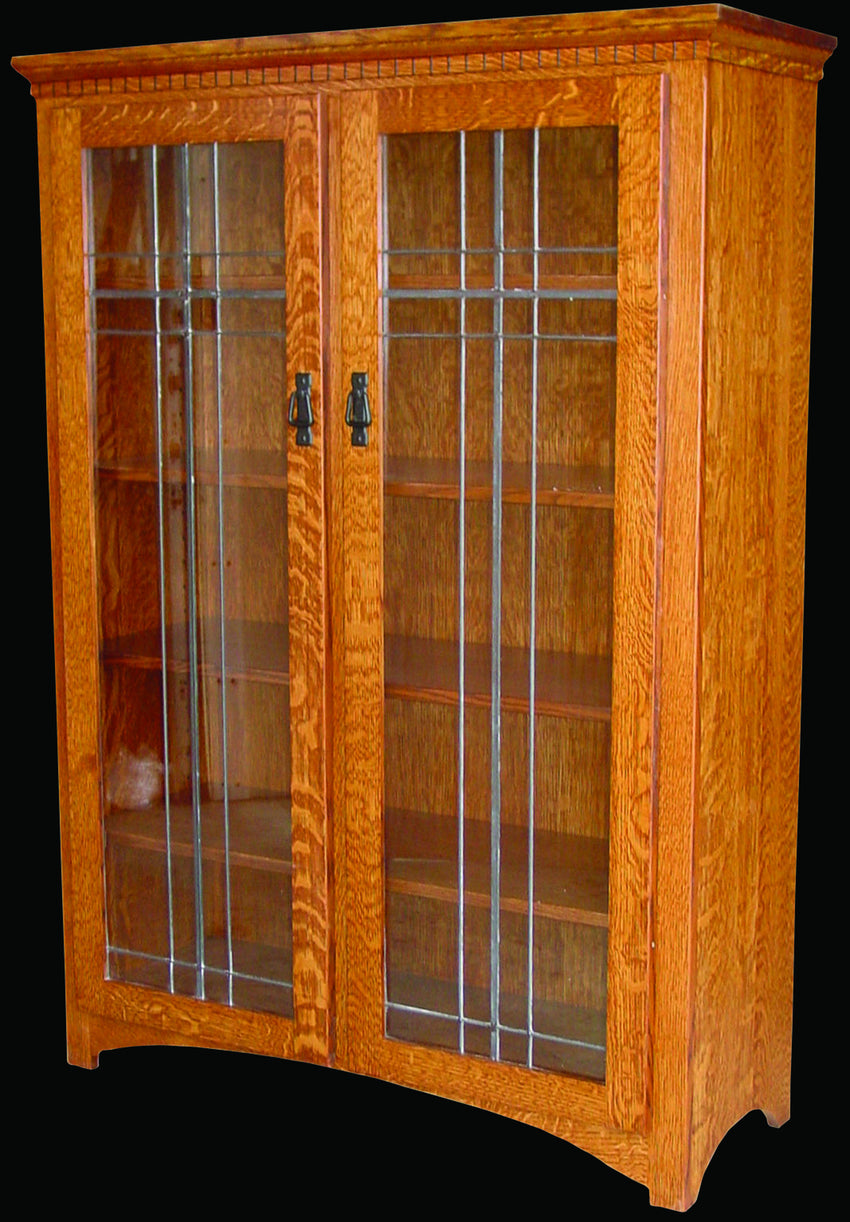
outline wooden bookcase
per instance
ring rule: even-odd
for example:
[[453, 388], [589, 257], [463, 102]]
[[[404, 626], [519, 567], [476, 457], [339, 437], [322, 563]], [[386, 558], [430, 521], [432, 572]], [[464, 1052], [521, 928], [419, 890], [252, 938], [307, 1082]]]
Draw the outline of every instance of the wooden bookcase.
[[788, 1119], [816, 89], [833, 38], [713, 5], [18, 57], [38, 105], [69, 1061], [92, 1067], [103, 1049], [162, 1043], [249, 1051], [340, 1067], [512, 1116], [564, 1138], [648, 1187], [653, 1204], [687, 1209], [723, 1133], [753, 1108], [777, 1125]]

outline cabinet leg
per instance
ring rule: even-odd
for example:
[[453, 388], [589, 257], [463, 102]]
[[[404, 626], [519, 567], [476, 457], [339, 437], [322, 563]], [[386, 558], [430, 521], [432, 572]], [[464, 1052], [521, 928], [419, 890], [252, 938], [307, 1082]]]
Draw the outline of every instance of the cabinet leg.
[[782, 1067], [780, 1071], [774, 1073], [773, 1077], [762, 1084], [761, 1089], [756, 1093], [755, 1106], [762, 1111], [769, 1125], [774, 1128], [778, 1128], [785, 1124], [790, 1118], [790, 1073], [789, 1068]]
[[778, 1128], [784, 1125], [790, 1118], [790, 1109], [787, 1105], [776, 1109], [765, 1107], [761, 1109], [770, 1127]]
[[69, 1011], [67, 1022], [67, 1060], [69, 1064], [86, 1069], [94, 1069], [98, 1067], [99, 1059], [99, 1049], [93, 1049], [88, 1020], [83, 1016]]

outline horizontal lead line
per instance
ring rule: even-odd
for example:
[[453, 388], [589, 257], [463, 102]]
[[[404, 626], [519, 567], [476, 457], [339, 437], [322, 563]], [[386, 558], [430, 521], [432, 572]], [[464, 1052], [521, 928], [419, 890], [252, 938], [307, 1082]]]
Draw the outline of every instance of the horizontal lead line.
[[234, 337], [286, 340], [286, 332], [262, 331], [234, 331], [234, 330], [198, 327], [169, 329], [151, 330], [139, 328], [135, 329], [101, 328], [96, 329], [94, 335], [99, 336], [147, 337], [160, 337], [164, 338], [193, 336], [198, 337], [220, 335], [227, 338]]
[[495, 1026], [502, 1032], [513, 1035], [527, 1037], [568, 1046], [586, 1048], [604, 1052], [604, 1045], [584, 1040], [574, 1039], [562, 1036], [512, 1026], [502, 1023], [493, 1024], [487, 1020], [477, 1019], [467, 1016], [460, 1018], [456, 1015], [430, 1009], [388, 1001], [385, 1009], [448, 1021], [458, 1025], [462, 1022], [466, 1026], [490, 1030]]
[[496, 339], [512, 341], [541, 342], [555, 341], [616, 343], [617, 335], [598, 335], [543, 333], [449, 332], [427, 333], [403, 332], [392, 332], [382, 335], [385, 342], [400, 339], [416, 339], [437, 340], [456, 339], [492, 341]]
[[107, 953], [172, 967], [188, 969], [193, 971], [200, 966], [205, 973], [228, 977], [237, 980], [263, 984], [289, 990], [293, 988], [292, 983], [254, 974], [229, 970], [225, 968], [217, 967], [205, 962], [199, 964], [195, 961], [156, 955], [107, 945]]
[[520, 247], [450, 247], [436, 248], [384, 248], [381, 252], [384, 256], [403, 255], [417, 255], [421, 256], [438, 255], [485, 255], [536, 254], [540, 255], [553, 254], [595, 254], [616, 255], [619, 249], [615, 246], [608, 247], [590, 246], [538, 246], [522, 246]]
[[141, 252], [92, 250], [84, 252], [89, 260], [110, 259], [135, 261], [142, 259], [164, 262], [174, 260], [184, 260], [188, 258], [204, 258], [221, 260], [239, 258], [283, 259], [287, 253], [283, 250], [206, 250]]
[[175, 300], [182, 301], [190, 299], [261, 299], [284, 300], [286, 295], [284, 290], [275, 290], [271, 289], [255, 290], [202, 289], [187, 286], [182, 288], [164, 289], [102, 289], [94, 288], [90, 293], [90, 297], [97, 299], [110, 299]]
[[503, 288], [481, 289], [462, 289], [383, 289], [383, 296], [389, 299], [467, 299], [548, 300], [570, 300], [579, 299], [602, 300], [617, 300], [617, 289], [517, 289]]

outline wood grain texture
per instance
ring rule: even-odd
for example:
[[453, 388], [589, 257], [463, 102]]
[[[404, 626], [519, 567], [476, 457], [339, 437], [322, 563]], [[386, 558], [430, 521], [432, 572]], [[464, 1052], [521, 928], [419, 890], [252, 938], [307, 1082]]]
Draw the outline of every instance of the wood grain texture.
[[722, 6], [705, 4], [662, 9], [558, 15], [276, 37], [227, 40], [41, 56], [19, 56], [12, 65], [35, 84], [77, 83], [127, 77], [165, 82], [177, 76], [210, 87], [235, 72], [242, 79], [262, 82], [285, 67], [295, 73], [300, 65], [307, 70], [301, 79], [322, 79], [315, 66], [338, 64], [356, 69], [365, 62], [394, 64], [421, 61], [425, 68], [442, 59], [461, 67], [470, 57], [493, 56], [501, 70], [524, 54], [535, 64], [540, 53], [552, 48], [588, 51], [590, 64], [609, 63], [637, 61], [639, 49], [680, 44], [686, 49], [702, 43], [706, 54], [712, 45], [737, 50], [739, 54], [770, 56], [787, 71], [798, 64], [815, 73], [836, 43], [834, 38]]
[[[812, 163], [812, 86], [733, 72], [716, 64], [711, 69], [709, 171], [711, 184], [707, 221], [706, 368], [700, 694], [700, 804], [694, 844], [694, 884], [697, 903], [694, 1044], [694, 1171], [696, 1175], [727, 1128], [748, 1109], [762, 1105], [778, 1122], [788, 1115], [792, 976], [792, 942], [797, 780], [804, 464], [802, 438], [806, 412], [805, 357], [809, 322], [807, 285], [811, 269], [811, 176], [802, 186], [798, 174]], [[748, 164], [748, 175], [734, 174], [733, 166]], [[732, 299], [750, 308], [731, 312]]]
[[437, 1049], [414, 1048], [399, 1042], [387, 1042], [382, 1055], [382, 1075], [393, 1081], [502, 1114], [576, 1143], [597, 1158], [641, 1183], [647, 1179], [647, 1147], [644, 1135], [613, 1127], [608, 1117], [605, 1087], [599, 1084], [557, 1075], [550, 1075], [512, 1065], [501, 1064]]
[[77, 1046], [78, 1030], [86, 1024], [79, 1011], [92, 1009], [105, 956], [101, 909], [102, 848], [98, 816], [100, 809], [100, 746], [97, 719], [98, 641], [94, 578], [94, 530], [91, 439], [88, 424], [88, 397], [83, 264], [79, 116], [66, 111], [50, 115], [42, 148], [43, 214], [50, 323], [48, 349], [49, 406], [48, 411], [49, 443], [53, 469], [54, 570], [62, 596], [56, 656], [61, 729], [60, 757], [67, 772], [62, 788], [62, 824], [65, 843], [63, 884], [66, 892], [66, 974], [73, 999], [69, 1020], [69, 1059], [90, 1064], [97, 1052], [84, 1038], [82, 1047]]
[[660, 229], [665, 222], [662, 192], [662, 149], [666, 77], [650, 79], [631, 78], [620, 83], [618, 359], [615, 494], [614, 606], [614, 660], [612, 694], [611, 899], [609, 959], [608, 1056], [609, 1105], [614, 1122], [628, 1129], [643, 1129], [646, 1123], [649, 950], [650, 839], [654, 800], [656, 533], [656, 478], [662, 321]]
[[[70, 811], [71, 763], [67, 736], [69, 711], [64, 674], [66, 649], [66, 618], [64, 607], [63, 539], [67, 532], [62, 527], [58, 446], [60, 441], [56, 384], [57, 367], [56, 270], [54, 263], [54, 224], [62, 219], [53, 192], [54, 173], [57, 177], [57, 190], [62, 185], [58, 148], [55, 166], [53, 157], [54, 128], [48, 116], [39, 110], [38, 127], [38, 151], [42, 253], [45, 343], [47, 428], [52, 570], [54, 597], [53, 610], [57, 724], [57, 758], [60, 811]], [[64, 942], [67, 1056], [70, 1063], [90, 1068], [97, 1064], [97, 1048], [90, 1039], [88, 1021], [80, 1006], [80, 987], [77, 980], [73, 893], [74, 845], [69, 819], [60, 818]], [[60, 144], [61, 132], [57, 124], [55, 141]]]
[[[535, 720], [535, 827], [539, 830], [607, 839], [609, 818], [610, 726], [602, 719], [552, 717], [538, 714]], [[385, 712], [385, 793], [387, 806], [444, 816], [455, 810], [458, 791], [458, 705], [387, 698]], [[503, 710], [502, 816], [504, 825], [528, 827], [528, 784], [529, 754], [527, 713]], [[465, 815], [468, 820], [489, 823], [490, 783], [489, 706], [465, 708]], [[437, 773], [433, 768], [434, 757], [442, 763]]]
[[337, 331], [331, 331], [330, 318], [338, 303], [332, 292], [331, 266], [336, 267], [341, 256], [345, 166], [341, 144], [342, 125], [339, 97], [329, 97], [320, 113], [326, 158], [323, 193], [326, 215], [323, 243], [325, 257], [323, 285], [327, 303], [323, 341], [323, 366], [328, 405], [325, 424], [327, 455], [326, 501], [329, 580], [329, 623], [332, 644], [329, 677], [331, 757], [334, 955], [333, 964], [334, 1010], [334, 1063], [342, 1069], [350, 1064], [348, 1005], [348, 924], [351, 905], [347, 825], [345, 817], [347, 774], [346, 702], [345, 599], [345, 535], [343, 462], [350, 439], [341, 408], [346, 378], [343, 348]]
[[567, 122], [592, 126], [610, 123], [614, 112], [615, 87], [612, 79], [566, 80], [556, 89], [549, 80], [511, 85], [496, 81], [491, 86], [471, 85], [455, 85], [423, 89], [411, 87], [383, 90], [379, 96], [380, 129], [387, 133], [399, 132], [473, 130], [516, 127], [515, 116], [519, 107], [525, 116], [525, 125], [543, 128]]
[[322, 358], [322, 288], [320, 154], [317, 98], [294, 99], [287, 110], [285, 190], [287, 385], [294, 389], [297, 371], [311, 374], [314, 418], [312, 446], [297, 446], [294, 429], [288, 429], [288, 564], [291, 740], [292, 744], [293, 979], [296, 1024], [295, 1045], [298, 1056], [325, 1062], [331, 1055], [331, 979], [332, 973], [329, 793], [327, 752], [326, 679], [328, 644], [324, 466], [324, 388]]
[[671, 1208], [681, 1207], [689, 1160], [692, 1087], [690, 1065], [694, 978], [693, 819], [698, 810], [699, 540], [702, 486], [702, 416], [704, 407], [703, 268], [707, 92], [704, 64], [684, 66], [671, 76], [668, 157], [666, 360], [661, 387], [661, 418], [659, 424], [659, 538], [663, 551], [658, 574], [657, 657], [657, 805], [653, 835], [653, 903], [650, 1002], [652, 1126], [650, 1136], [650, 1199]]
[[[39, 110], [69, 1060], [93, 1066], [100, 1049], [158, 1042], [235, 1049], [327, 1062], [492, 1110], [566, 1138], [646, 1186], [655, 1205], [687, 1209], [723, 1133], [752, 1107], [778, 1125], [788, 1117], [800, 677], [815, 83], [835, 40], [713, 6], [22, 58], [14, 65], [33, 82]], [[617, 433], [611, 446], [610, 362], [554, 360], [548, 378], [553, 495], [539, 505], [540, 629], [553, 649], [565, 640], [600, 666], [613, 653], [613, 692], [559, 702], [538, 720], [535, 788], [546, 811], [538, 830], [558, 861], [594, 863], [561, 894], [554, 873], [535, 902], [538, 917], [558, 927], [540, 958], [546, 1002], [608, 1009], [606, 1082], [523, 1068], [386, 1036], [383, 988], [416, 966], [423, 944], [436, 991], [453, 985], [458, 698], [416, 640], [454, 650], [459, 512], [469, 525], [468, 628], [478, 643], [487, 639], [488, 477], [476, 474], [462, 503], [450, 414], [458, 376], [456, 353], [403, 358], [392, 367], [392, 402], [406, 400], [401, 429], [385, 417], [379, 324], [382, 180], [400, 184], [388, 226], [409, 237], [409, 176], [428, 175], [431, 235], [453, 237], [457, 180], [436, 172], [453, 157], [460, 126], [481, 188], [469, 198], [470, 237], [493, 236], [487, 128], [537, 125], [550, 137], [553, 178], [573, 180], [617, 132]], [[81, 150], [219, 140], [255, 148], [274, 139], [286, 146], [287, 364], [246, 385], [250, 414], [232, 396], [225, 501], [255, 508], [225, 540], [238, 633], [230, 722], [238, 786], [292, 794], [293, 933], [262, 911], [289, 870], [286, 851], [239, 839], [235, 876], [259, 866], [265, 877], [244, 918], [294, 967], [295, 1022], [104, 978], [102, 777], [109, 788], [113, 756], [161, 732], [145, 723], [162, 666], [149, 642], [157, 604], [149, 358], [131, 343], [101, 347], [94, 387], [88, 384]], [[526, 361], [512, 361], [505, 556], [521, 590], [505, 589], [504, 624], [526, 674], [529, 507]], [[523, 857], [529, 759], [524, 679], [505, 709], [502, 781], [507, 844], [518, 838], [503, 927], [511, 987], [522, 991]], [[117, 817], [108, 837], [109, 868], [132, 875], [118, 923], [144, 911], [162, 836]], [[471, 843], [490, 819], [487, 686], [467, 689], [465, 763]], [[314, 375], [314, 447], [297, 448], [283, 422], [287, 389], [303, 370]], [[369, 371], [373, 424], [368, 447], [355, 451], [342, 419], [352, 371]], [[481, 409], [492, 393], [487, 351], [470, 354], [481, 386], [467, 433], [468, 456], [486, 463], [493, 439]], [[437, 268], [399, 261], [388, 272], [393, 288], [455, 287], [458, 271], [449, 258]], [[528, 208], [524, 136], [508, 144], [508, 227]], [[613, 270], [578, 263], [549, 266], [550, 287], [611, 287]], [[471, 887], [470, 931], [487, 944], [487, 836]], [[179, 488], [187, 469], [176, 455], [165, 479], [174, 504], [170, 559], [185, 568]], [[210, 470], [199, 461], [200, 535], [216, 533]], [[240, 175], [233, 232], [249, 242], [255, 213]], [[224, 752], [212, 744], [200, 769], [204, 787], [221, 786]], [[211, 906], [221, 909], [220, 845], [209, 842]], [[128, 272], [112, 267], [113, 287], [145, 288], [143, 259]], [[208, 403], [216, 362], [202, 343], [197, 375]], [[446, 408], [438, 422], [417, 419], [422, 389]], [[280, 531], [286, 502], [289, 542], [269, 559], [262, 538]], [[174, 654], [165, 669], [183, 698], [189, 662]], [[541, 199], [544, 224], [561, 225], [562, 192]], [[292, 701], [291, 751], [270, 732]], [[282, 287], [281, 269], [265, 269], [242, 287]], [[221, 676], [205, 654], [200, 689], [213, 692]], [[507, 285], [528, 287], [529, 266], [517, 257]], [[113, 528], [118, 518], [136, 523], [135, 550]], [[136, 393], [119, 405], [114, 391], [136, 372]], [[605, 906], [605, 838], [610, 834], [610, 915]], [[399, 675], [387, 631], [405, 636]], [[170, 734], [187, 740], [187, 716], [173, 715]], [[561, 409], [592, 381], [594, 401]], [[123, 233], [137, 222], [133, 208], [112, 218]], [[426, 320], [447, 327], [451, 311], [440, 303]], [[583, 133], [572, 153], [557, 138], [566, 129]], [[216, 325], [207, 303], [198, 307], [203, 330]], [[469, 979], [488, 985], [482, 957]], [[610, 156], [601, 175], [614, 198]]]
[[778, 484], [775, 499], [777, 522], [774, 537], [773, 580], [778, 591], [773, 624], [773, 654], [769, 664], [782, 675], [774, 704], [775, 792], [763, 806], [759, 837], [760, 859], [759, 899], [760, 917], [756, 963], [759, 1000], [755, 1031], [754, 1100], [773, 1125], [788, 1120], [790, 1088], [796, 845], [800, 757], [800, 696], [802, 667], [806, 473], [813, 229], [816, 89], [798, 87], [784, 90], [782, 119], [788, 126], [782, 158], [787, 178], [782, 209], [788, 248], [780, 274], [791, 305], [782, 373], [787, 393], [787, 422], [779, 432], [778, 468], [786, 483], [782, 501]]
[[354, 371], [368, 373], [372, 422], [367, 447], [353, 448], [347, 428], [342, 436], [343, 624], [339, 625], [344, 656], [345, 791], [341, 817], [345, 820], [348, 957], [347, 988], [348, 1051], [351, 1067], [366, 1072], [375, 1069], [375, 1051], [383, 1032], [383, 821], [383, 626], [381, 612], [383, 580], [382, 549], [382, 411], [378, 334], [378, 249], [379, 151], [376, 98], [367, 95], [342, 99], [332, 152], [340, 181], [344, 181], [347, 205], [339, 219], [339, 243], [335, 301], [338, 308], [336, 410], [343, 412]]
[[118, 1048], [155, 1045], [203, 1047], [286, 1057], [293, 1054], [291, 1024], [282, 1024], [272, 1016], [255, 1015], [246, 1025], [233, 1026], [231, 1009], [205, 1002], [200, 1015], [191, 1001], [173, 1004], [163, 1002], [149, 990], [125, 984], [109, 986], [104, 1010], [86, 1017], [88, 1037], [93, 1048], [102, 1051]]
[[672, 77], [668, 373], [664, 435], [661, 596], [659, 761], [652, 1078], [653, 1123], [650, 1141], [650, 1196], [655, 1203], [683, 1210], [695, 1200], [703, 1171], [725, 1131], [752, 1107], [762, 1107], [776, 1124], [787, 1118], [790, 1052], [803, 526], [808, 310], [811, 240], [812, 85], [697, 65]]
[[178, 108], [171, 107], [159, 97], [145, 99], [140, 105], [133, 101], [119, 105], [106, 101], [99, 103], [87, 97], [80, 108], [82, 137], [88, 147], [120, 147], [128, 145], [173, 144], [184, 142], [201, 143], [231, 138], [272, 140], [284, 138], [287, 130], [287, 109], [276, 103], [274, 96], [239, 98], [192, 98]]
[[[152, 1038], [168, 1040], [189, 1028], [214, 1043], [294, 1054], [293, 1025], [272, 1015], [247, 1018], [244, 1039], [232, 1009], [221, 1006], [221, 1023], [206, 1003], [140, 993], [137, 1006], [105, 979], [100, 771], [107, 777], [111, 755], [128, 745], [149, 745], [153, 727], [139, 719], [138, 701], [156, 706], [158, 649], [134, 655], [123, 646], [112, 649], [112, 664], [99, 674], [99, 614], [90, 615], [96, 588], [95, 532], [100, 518], [103, 628], [122, 641], [140, 640], [158, 618], [156, 519], [149, 469], [140, 464], [141, 440], [153, 433], [149, 410], [130, 420], [109, 415], [128, 376], [117, 347], [98, 363], [99, 404], [96, 440], [89, 421], [81, 163], [85, 110], [59, 108], [43, 116], [43, 222], [49, 327], [48, 376], [56, 589], [60, 710], [63, 830], [67, 911], [69, 1059], [94, 1065], [100, 1046], [92, 1033], [108, 1018], [110, 1047], [121, 1044], [121, 1022], [149, 1024]], [[279, 621], [290, 581], [296, 653], [283, 650], [276, 675], [231, 676], [229, 745], [234, 754], [229, 780], [281, 792], [289, 788], [290, 754], [256, 728], [285, 722], [294, 663], [298, 721], [294, 734], [299, 807], [295, 821], [297, 1056], [325, 1060], [330, 1052], [330, 955], [323, 700], [325, 638], [322, 446], [312, 451], [313, 466], [281, 477], [281, 446], [285, 431], [284, 377], [268, 362], [262, 393], [278, 399], [275, 424], [262, 409], [254, 436], [232, 414], [233, 389], [224, 377], [225, 441], [276, 448], [274, 477], [241, 474], [225, 488], [225, 563], [240, 579], [227, 585], [231, 609]], [[286, 207], [293, 269], [291, 358], [295, 369], [313, 363], [321, 392], [319, 279], [319, 164], [315, 98], [284, 111], [293, 145], [291, 187]], [[248, 938], [263, 940], [263, 917], [238, 862], [233, 877], [235, 893], [243, 893], [242, 928]], [[200, 780], [205, 786], [221, 785], [223, 730], [211, 716]], [[221, 219], [229, 241], [241, 247], [254, 245], [232, 190], [222, 190]], [[198, 485], [198, 529], [201, 546], [218, 531], [210, 472]], [[214, 360], [199, 340], [197, 421], [203, 433], [203, 408], [214, 395]], [[179, 570], [184, 567], [179, 483], [173, 483], [170, 500], [176, 524], [166, 551]], [[287, 547], [283, 504], [288, 495], [296, 514], [310, 519], [305, 535], [296, 533], [294, 556]], [[217, 683], [202, 634], [201, 700], [215, 711]], [[157, 139], [182, 139], [192, 131], [158, 105]], [[119, 478], [96, 478], [95, 439]], [[189, 734], [174, 705], [169, 718], [174, 747]], [[112, 113], [114, 145], [138, 142]], [[135, 546], [112, 526], [116, 517], [139, 528]], [[207, 127], [206, 136], [239, 137], [239, 122], [226, 121], [221, 131]], [[201, 615], [213, 607], [204, 577], [197, 586]], [[178, 696], [185, 683], [175, 654], [170, 687]], [[215, 924], [216, 870], [210, 874], [210, 920]], [[267, 163], [275, 145], [249, 145]], [[103, 682], [103, 725], [97, 728], [98, 688]], [[244, 533], [247, 506], [255, 510], [252, 530]], [[261, 539], [278, 537], [279, 548], [262, 550]], [[266, 942], [281, 939], [266, 919]], [[257, 406], [257, 385], [248, 393], [252, 409]], [[229, 144], [221, 156], [239, 156]], [[201, 207], [195, 223], [206, 223]]]

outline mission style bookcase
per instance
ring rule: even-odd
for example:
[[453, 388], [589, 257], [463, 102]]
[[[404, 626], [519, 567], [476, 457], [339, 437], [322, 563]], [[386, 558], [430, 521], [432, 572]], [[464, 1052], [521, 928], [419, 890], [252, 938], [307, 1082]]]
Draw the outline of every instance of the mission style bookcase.
[[789, 1096], [816, 90], [835, 39], [714, 5], [18, 57], [38, 104], [69, 1061], [94, 1067], [102, 1049], [162, 1043], [242, 1050], [340, 1067], [497, 1111], [567, 1139], [648, 1188], [653, 1204], [687, 1209], [720, 1138], [752, 1108], [778, 1126], [789, 1117]]

